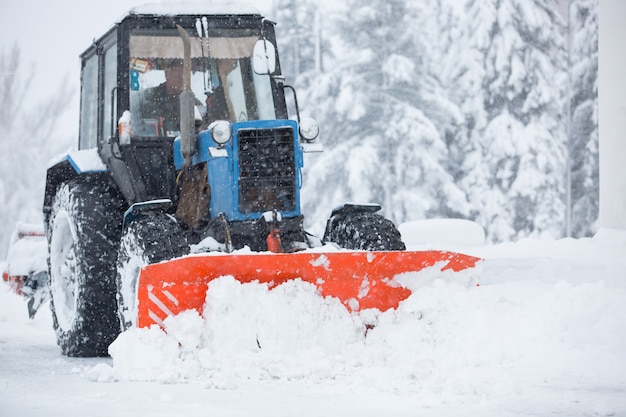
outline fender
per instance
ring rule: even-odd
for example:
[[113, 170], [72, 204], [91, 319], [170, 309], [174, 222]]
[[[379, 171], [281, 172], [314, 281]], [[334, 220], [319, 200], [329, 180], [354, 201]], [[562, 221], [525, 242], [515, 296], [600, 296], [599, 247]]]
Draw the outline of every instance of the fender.
[[97, 149], [93, 149], [72, 151], [59, 157], [47, 170], [43, 209], [46, 225], [52, 204], [52, 200], [57, 191], [59, 184], [81, 175], [89, 175], [103, 173], [107, 172], [107, 168], [98, 154]]

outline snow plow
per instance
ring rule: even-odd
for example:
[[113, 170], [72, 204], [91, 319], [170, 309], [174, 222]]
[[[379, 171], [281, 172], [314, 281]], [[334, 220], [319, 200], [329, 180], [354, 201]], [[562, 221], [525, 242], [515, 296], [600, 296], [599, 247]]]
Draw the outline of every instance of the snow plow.
[[[280, 68], [273, 23], [247, 7], [210, 2], [191, 11], [183, 4], [165, 14], [162, 5], [144, 6], [132, 10], [82, 54], [79, 150], [63, 156], [48, 169], [43, 209], [47, 245], [48, 283], [53, 322], [59, 346], [67, 356], [105, 356], [109, 345], [120, 332], [134, 326], [161, 325], [166, 318], [188, 309], [202, 310], [211, 281], [229, 275], [243, 283], [257, 281], [273, 286], [296, 278], [314, 285], [322, 296], [336, 297], [351, 311], [394, 308], [411, 294], [413, 274], [428, 271], [443, 274], [473, 269], [481, 259], [457, 253], [439, 251], [407, 252], [396, 225], [378, 213], [382, 208], [376, 204], [344, 204], [332, 211], [321, 239], [306, 232], [300, 206], [301, 173], [305, 153], [323, 150], [317, 139], [320, 127], [313, 119], [300, 117], [295, 90], [286, 84]], [[290, 96], [297, 114], [289, 118], [287, 103]]]
[[180, 258], [167, 262], [147, 266], [142, 270], [137, 291], [138, 307], [136, 317], [139, 328], [155, 324], [162, 325], [165, 318], [193, 308], [201, 314], [210, 281], [221, 276], [231, 276], [243, 283], [255, 281], [276, 286], [288, 280], [300, 279], [316, 286], [320, 295], [338, 298], [350, 312], [374, 308], [383, 311], [398, 307], [399, 303], [410, 296], [412, 290], [394, 281], [394, 277], [439, 266], [439, 270], [456, 272], [475, 267], [478, 259], [456, 253], [440, 251], [413, 252], [409, 251], [340, 251], [334, 252], [302, 252], [294, 254], [280, 254], [266, 253], [237, 255], [238, 254]]

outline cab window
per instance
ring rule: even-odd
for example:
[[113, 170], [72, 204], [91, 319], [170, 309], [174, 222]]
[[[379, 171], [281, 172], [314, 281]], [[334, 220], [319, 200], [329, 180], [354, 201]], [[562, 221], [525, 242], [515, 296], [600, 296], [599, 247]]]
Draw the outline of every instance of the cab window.
[[[219, 38], [209, 36], [209, 40], [192, 37], [191, 88], [195, 97], [197, 126], [206, 126], [216, 120], [227, 120], [232, 122], [249, 120], [272, 119], [276, 118], [269, 75], [253, 74], [251, 62], [254, 44], [260, 37], [233, 30], [226, 34], [222, 31]], [[158, 31], [138, 30], [130, 34], [130, 95], [131, 135], [137, 137], [163, 136], [174, 137], [179, 134], [179, 96], [182, 85], [182, 41], [176, 31]]]
[[80, 120], [79, 143], [79, 149], [88, 149], [96, 147], [97, 141], [98, 103], [98, 56], [94, 55], [88, 59], [84, 63], [81, 74], [81, 103]]

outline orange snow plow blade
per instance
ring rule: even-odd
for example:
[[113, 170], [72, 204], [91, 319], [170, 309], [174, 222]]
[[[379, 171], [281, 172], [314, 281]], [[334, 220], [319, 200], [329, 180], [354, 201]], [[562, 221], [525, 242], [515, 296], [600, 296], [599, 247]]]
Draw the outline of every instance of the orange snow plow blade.
[[182, 257], [169, 261], [145, 266], [140, 272], [137, 291], [137, 327], [145, 327], [154, 324], [162, 325], [164, 318], [189, 309], [196, 309], [201, 315], [210, 281], [223, 276], [231, 276], [242, 283], [254, 282], [267, 283], [270, 288], [296, 278], [316, 286], [322, 297], [331, 296], [337, 298], [351, 311], [373, 308], [383, 311], [398, 307], [399, 303], [411, 295], [411, 291], [393, 280], [396, 275], [420, 271], [432, 267], [441, 272], [450, 270], [456, 272], [474, 267], [482, 259], [458, 253], [441, 251], [425, 251], [357, 252], [339, 251], [322, 253], [304, 252], [288, 254], [265, 253], [229, 254], [212, 254]]

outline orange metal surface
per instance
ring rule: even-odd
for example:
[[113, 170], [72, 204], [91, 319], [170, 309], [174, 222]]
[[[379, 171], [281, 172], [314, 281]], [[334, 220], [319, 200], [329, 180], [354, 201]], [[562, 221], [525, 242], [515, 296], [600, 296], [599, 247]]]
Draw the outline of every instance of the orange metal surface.
[[185, 257], [146, 266], [142, 269], [138, 281], [137, 297], [138, 307], [137, 327], [144, 327], [160, 323], [169, 315], [175, 315], [187, 309], [196, 309], [201, 315], [210, 281], [223, 276], [231, 276], [243, 283], [255, 281], [269, 284], [270, 288], [292, 279], [299, 278], [316, 286], [322, 296], [337, 297], [350, 311], [373, 308], [383, 311], [394, 308], [411, 294], [410, 290], [399, 286], [391, 281], [394, 276], [402, 273], [413, 272], [437, 265], [443, 270], [458, 271], [474, 267], [480, 258], [452, 252], [438, 251], [424, 251], [358, 252], [341, 251], [321, 253], [308, 252], [290, 253], [212, 254]]
[[23, 296], [24, 294], [22, 290], [26, 277], [20, 276], [10, 275], [8, 271], [3, 271], [2, 276], [3, 280], [8, 284], [12, 291], [18, 295]]

